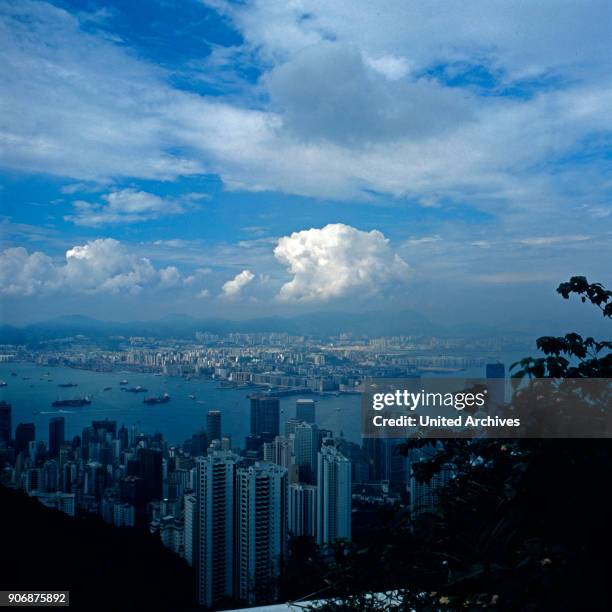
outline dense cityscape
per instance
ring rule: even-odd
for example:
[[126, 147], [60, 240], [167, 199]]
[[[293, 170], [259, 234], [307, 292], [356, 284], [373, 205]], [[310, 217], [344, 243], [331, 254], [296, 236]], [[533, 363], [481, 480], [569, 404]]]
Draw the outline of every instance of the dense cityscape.
[[[496, 378], [506, 374], [501, 363], [490, 364], [476, 354], [498, 354], [503, 340], [478, 340], [460, 354], [457, 342], [438, 338], [413, 337], [316, 339], [279, 334], [229, 334], [223, 337], [199, 331], [194, 341], [122, 338], [122, 347], [102, 348], [81, 337], [47, 342], [37, 347], [3, 346], [0, 361], [10, 375], [1, 385], [29, 384], [10, 368], [24, 362], [36, 364], [42, 380], [73, 397], [54, 401], [47, 431], [37, 431], [34, 422], [12, 423], [12, 406], [4, 400], [0, 405], [1, 484], [24, 491], [44, 505], [74, 517], [96, 515], [114, 526], [146, 529], [196, 570], [198, 603], [212, 608], [239, 602], [247, 605], [278, 600], [278, 579], [291, 554], [291, 544], [297, 537], [311, 540], [324, 559], [338, 542], [348, 542], [367, 525], [374, 509], [387, 506], [408, 508], [413, 517], [436, 504], [436, 490], [450, 478], [450, 472], [443, 472], [427, 483], [418, 483], [411, 475], [411, 462], [420, 460], [433, 448], [401, 455], [398, 440], [364, 439], [360, 445], [343, 437], [343, 433], [318, 426], [317, 401], [328, 395], [359, 395], [363, 378], [458, 374], [471, 368]], [[95, 419], [77, 435], [69, 438], [61, 408], [87, 406], [92, 400], [79, 394], [77, 383], [53, 381], [54, 366], [97, 372], [120, 372], [127, 377], [118, 383], [124, 393], [143, 397], [143, 403], [172, 403], [171, 395], [152, 396], [147, 388], [129, 384], [129, 373], [144, 372], [156, 377], [213, 382], [220, 389], [243, 389], [250, 416], [249, 433], [244, 440], [234, 439], [224, 427], [222, 410], [203, 409], [187, 441], [167, 440], [161, 432], [141, 431], [139, 423], [121, 423], [107, 417]], [[297, 396], [281, 428], [280, 397]]]

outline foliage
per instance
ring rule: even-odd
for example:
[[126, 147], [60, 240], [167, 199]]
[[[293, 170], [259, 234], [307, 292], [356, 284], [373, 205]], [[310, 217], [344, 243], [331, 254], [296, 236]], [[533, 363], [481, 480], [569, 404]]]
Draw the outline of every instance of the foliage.
[[[608, 439], [454, 439], [445, 441], [430, 459], [413, 464], [413, 476], [424, 483], [446, 466], [452, 465], [454, 477], [441, 493], [438, 508], [413, 520], [399, 514], [393, 526], [373, 532], [368, 542], [348, 550], [331, 565], [326, 578], [335, 597], [317, 610], [381, 610], [376, 593], [395, 591], [397, 598], [384, 609], [393, 610], [610, 610], [607, 588], [610, 542], [608, 486], [612, 479], [612, 453]], [[597, 378], [612, 377], [612, 344], [571, 334], [558, 338], [540, 337], [536, 344], [546, 357], [525, 359], [514, 366], [518, 376], [532, 378]], [[612, 293], [582, 277], [574, 277], [557, 289], [566, 300], [572, 293], [600, 308], [606, 318], [612, 318]], [[408, 454], [432, 441], [415, 439], [405, 443], [402, 450]]]

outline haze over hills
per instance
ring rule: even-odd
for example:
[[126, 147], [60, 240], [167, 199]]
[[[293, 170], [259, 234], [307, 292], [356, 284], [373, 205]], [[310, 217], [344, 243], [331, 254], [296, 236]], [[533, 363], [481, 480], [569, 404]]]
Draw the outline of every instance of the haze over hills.
[[198, 318], [182, 314], [170, 314], [154, 320], [123, 322], [101, 320], [81, 315], [67, 315], [19, 327], [7, 325], [0, 326], [0, 344], [28, 344], [80, 335], [93, 339], [114, 336], [150, 336], [160, 338], [193, 338], [196, 332], [208, 332], [222, 335], [233, 332], [240, 333], [272, 332], [321, 337], [337, 336], [344, 333], [359, 337], [371, 337], [403, 335], [472, 338], [515, 335], [530, 336], [565, 333], [567, 326], [538, 321], [516, 323], [500, 328], [477, 323], [456, 325], [443, 325], [433, 322], [424, 315], [412, 310], [404, 310], [397, 312], [372, 311], [363, 313], [333, 312], [317, 312], [287, 317], [275, 316], [238, 320], [208, 317]]
[[124, 322], [103, 321], [80, 315], [68, 315], [20, 327], [4, 325], [0, 327], [0, 341], [6, 343], [34, 342], [78, 335], [97, 337], [117, 335], [135, 335], [163, 337], [190, 338], [198, 331], [221, 334], [232, 333], [274, 332], [325, 337], [345, 333], [361, 336], [446, 334], [446, 330], [442, 326], [436, 325], [419, 313], [407, 310], [391, 314], [379, 312], [358, 313], [332, 312], [311, 313], [292, 317], [269, 317], [244, 320], [233, 320], [218, 318], [199, 318], [178, 314], [171, 314], [156, 320]]

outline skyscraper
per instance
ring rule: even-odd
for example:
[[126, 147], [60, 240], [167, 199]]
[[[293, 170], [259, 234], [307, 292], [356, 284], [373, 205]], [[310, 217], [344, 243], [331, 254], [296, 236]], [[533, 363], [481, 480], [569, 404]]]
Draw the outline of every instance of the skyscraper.
[[49, 422], [49, 453], [51, 457], [55, 457], [59, 454], [59, 450], [62, 444], [64, 444], [65, 424], [64, 417], [52, 417]]
[[221, 412], [217, 410], [210, 410], [207, 414], [207, 420], [206, 418], [207, 426], [207, 431], [208, 441], [217, 440], [221, 441]]
[[501, 406], [505, 401], [505, 368], [504, 364], [499, 362], [486, 364], [486, 373], [488, 393], [488, 405], [492, 408]]
[[310, 485], [298, 483], [289, 485], [288, 518], [288, 529], [293, 537], [307, 536], [316, 537], [316, 511], [317, 487]]
[[293, 460], [294, 444], [294, 437], [276, 436], [273, 442], [268, 443], [264, 443], [263, 448], [264, 461], [268, 461], [289, 469]]
[[296, 402], [296, 419], [302, 421], [309, 423], [315, 423], [315, 401], [312, 399], [298, 399]]
[[204, 457], [197, 457], [197, 482], [196, 486], [197, 510], [197, 524], [195, 538], [194, 562], [198, 579], [198, 598], [200, 604], [211, 607], [232, 596], [234, 591], [234, 536], [235, 514], [234, 485], [237, 456], [230, 452], [217, 450]]
[[34, 423], [19, 423], [16, 428], [15, 435], [15, 450], [16, 454], [27, 450], [29, 442], [35, 441], [35, 427]]
[[279, 434], [279, 415], [280, 409], [279, 398], [273, 397], [253, 396], [250, 401], [251, 405], [250, 407], [251, 411], [250, 416], [251, 426], [250, 433], [257, 435], [267, 434], [270, 440]]
[[195, 557], [195, 552], [197, 549], [195, 537], [198, 532], [197, 527], [197, 499], [196, 495], [184, 495], [184, 557], [190, 567], [194, 565]]
[[0, 401], [0, 446], [4, 444], [8, 446], [11, 440], [12, 428], [12, 406], [4, 401]]
[[156, 449], [151, 449], [141, 448], [138, 453], [139, 471], [139, 475], [144, 481], [144, 493], [146, 502], [156, 499], [161, 499], [162, 495], [162, 482], [163, 478], [162, 469], [162, 452]]
[[236, 596], [249, 604], [265, 601], [273, 600], [277, 594], [277, 579], [282, 562], [286, 553], [287, 535], [287, 470], [273, 463], [257, 463], [253, 466], [238, 469], [236, 485], [237, 502], [236, 515], [237, 519], [236, 532]]
[[294, 446], [295, 464], [299, 466], [300, 481], [309, 484], [316, 484], [317, 458], [319, 447], [319, 435], [318, 428], [313, 424], [304, 422], [295, 427], [294, 440]]
[[338, 539], [351, 539], [351, 470], [350, 461], [343, 456], [329, 439], [324, 442], [318, 456], [318, 474], [317, 481], [318, 485], [317, 508], [317, 544], [322, 545], [328, 544]]

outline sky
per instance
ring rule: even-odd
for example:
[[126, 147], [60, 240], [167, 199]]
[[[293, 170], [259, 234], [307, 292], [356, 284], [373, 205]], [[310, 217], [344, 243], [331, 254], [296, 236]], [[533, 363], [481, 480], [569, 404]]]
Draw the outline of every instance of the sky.
[[0, 313], [4, 322], [20, 324], [69, 313], [119, 320], [155, 318], [170, 313], [237, 318], [327, 310], [417, 310], [438, 321], [503, 325], [514, 319], [594, 321], [586, 310], [555, 297], [555, 287], [575, 273], [612, 286], [612, 165], [612, 4], [606, 1], [543, 0], [536, 2], [477, 0], [467, 3], [431, 0], [323, 1], [133, 0], [129, 2], [0, 0]]

